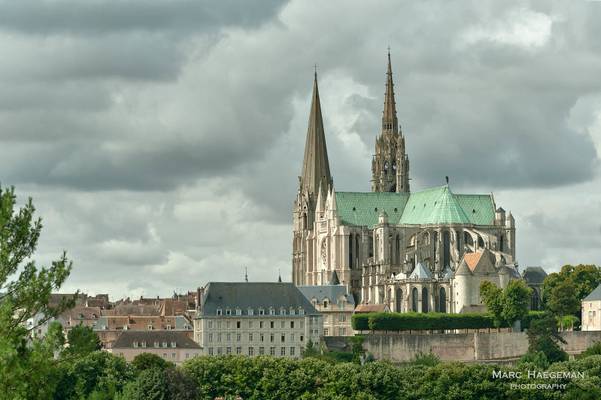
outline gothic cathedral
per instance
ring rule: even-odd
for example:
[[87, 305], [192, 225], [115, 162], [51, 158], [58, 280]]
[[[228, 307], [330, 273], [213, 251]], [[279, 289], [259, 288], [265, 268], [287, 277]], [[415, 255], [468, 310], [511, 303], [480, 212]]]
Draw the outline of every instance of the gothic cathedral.
[[479, 293], [479, 284], [486, 279], [504, 288], [511, 279], [522, 279], [515, 261], [515, 222], [513, 216], [496, 205], [492, 194], [455, 194], [448, 185], [410, 192], [409, 164], [404, 135], [398, 123], [391, 61], [389, 52], [381, 131], [376, 140], [372, 168], [371, 192], [344, 192], [335, 190], [330, 170], [317, 79], [315, 74], [302, 169], [296, 198], [293, 207], [293, 235], [292, 278], [295, 285], [326, 285], [333, 274], [352, 293], [357, 304], [383, 304], [398, 312], [413, 311], [465, 312], [482, 310]]

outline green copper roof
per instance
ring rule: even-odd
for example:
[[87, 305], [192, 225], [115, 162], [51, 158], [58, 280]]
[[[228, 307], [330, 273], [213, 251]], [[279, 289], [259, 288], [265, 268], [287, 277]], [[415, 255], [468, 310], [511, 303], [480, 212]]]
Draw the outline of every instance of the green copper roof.
[[438, 224], [460, 224], [493, 225], [495, 216], [495, 211], [492, 195], [469, 195], [453, 194], [447, 185], [412, 193], [391, 193], [369, 192], [365, 193], [351, 192], [336, 192], [337, 209], [342, 223], [346, 225], [365, 226], [371, 227], [377, 224], [379, 215], [383, 210], [387, 213], [391, 224], [423, 225]]

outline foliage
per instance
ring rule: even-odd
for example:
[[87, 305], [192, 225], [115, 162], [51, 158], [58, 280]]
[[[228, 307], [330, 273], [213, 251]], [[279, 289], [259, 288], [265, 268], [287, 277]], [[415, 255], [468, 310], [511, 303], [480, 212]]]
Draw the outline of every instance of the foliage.
[[195, 400], [198, 396], [196, 382], [179, 370], [173, 367], [167, 368], [154, 367], [142, 371], [137, 377], [135, 381], [129, 383], [125, 388], [120, 398], [124, 400]]
[[566, 315], [561, 317], [557, 317], [557, 321], [559, 326], [561, 330], [566, 330], [568, 329], [573, 330], [575, 326], [576, 326], [580, 323], [580, 319], [577, 317], [573, 315]]
[[601, 355], [601, 341], [600, 343], [599, 341], [594, 343], [578, 356], [578, 358], [583, 358], [595, 355]]
[[486, 281], [481, 283], [480, 290], [480, 294], [482, 299], [488, 310], [494, 318], [495, 326], [499, 327], [504, 324], [511, 326], [516, 320], [522, 320], [528, 313], [529, 303], [531, 291], [522, 280], [511, 280], [505, 289], [498, 288], [494, 283]]
[[575, 295], [576, 289], [576, 285], [569, 278], [561, 282], [560, 282], [549, 291], [549, 296], [547, 302], [547, 309], [559, 317], [578, 313], [580, 310], [580, 299]]
[[486, 306], [488, 311], [494, 318], [495, 326], [500, 327], [504, 320], [503, 315], [503, 293], [502, 289], [498, 287], [493, 283], [488, 281], [483, 281], [480, 287], [480, 294], [483, 302]]
[[410, 362], [411, 363], [417, 365], [422, 365], [431, 367], [436, 365], [440, 363], [440, 358], [436, 355], [432, 353], [428, 353], [418, 352], [413, 358]]
[[134, 372], [133, 367], [126, 363], [124, 359], [103, 351], [96, 351], [85, 356], [77, 355], [75, 359], [71, 360], [64, 365], [61, 369], [62, 375], [60, 378], [60, 383], [54, 395], [54, 399], [63, 399], [67, 400], [74, 399], [86, 398], [96, 392], [95, 396], [106, 395], [112, 398], [119, 392], [122, 391], [126, 384], [134, 378]]
[[364, 313], [352, 314], [351, 323], [354, 330], [362, 331], [370, 329], [369, 328], [369, 314]]
[[102, 347], [100, 340], [97, 335], [91, 327], [81, 325], [77, 325], [68, 331], [67, 338], [68, 346], [65, 350], [65, 353], [69, 355], [85, 355], [101, 349]]
[[176, 366], [171, 362], [167, 361], [161, 357], [155, 354], [149, 353], [140, 353], [132, 360], [131, 364], [138, 373], [142, 372], [149, 369], [155, 368], [160, 370], [164, 370], [168, 368], [173, 368]]
[[502, 318], [510, 325], [519, 320], [523, 319], [528, 314], [530, 298], [531, 297], [532, 289], [528, 288], [526, 284], [523, 280], [511, 280], [503, 291], [503, 302]]
[[[552, 273], [547, 276], [543, 283], [543, 301], [548, 309], [558, 315], [577, 314], [579, 311], [580, 301], [593, 291], [601, 282], [601, 267], [594, 265], [585, 265], [581, 264], [576, 266], [568, 265], [564, 265], [561, 269], [559, 273]], [[566, 285], [562, 288], [554, 293], [554, 289], [563, 284]]]
[[565, 341], [558, 333], [556, 320], [552, 315], [546, 314], [542, 318], [532, 321], [527, 333], [529, 344], [528, 352], [535, 353], [540, 352], [544, 353], [548, 361], [552, 363], [560, 361], [564, 361], [568, 359], [567, 353], [560, 348], [559, 343], [565, 343]]
[[363, 345], [365, 337], [361, 335], [357, 335], [349, 337], [349, 341], [351, 345], [352, 359], [353, 362], [360, 363], [363, 358], [364, 360], [365, 352]]
[[[53, 389], [54, 381], [45, 382], [56, 373], [54, 355], [60, 351], [60, 336], [54, 327], [48, 340], [28, 339], [29, 334], [41, 324], [62, 312], [73, 304], [73, 299], [65, 300], [53, 307], [49, 306], [50, 294], [61, 286], [69, 275], [71, 264], [65, 253], [48, 267], [38, 267], [33, 257], [42, 228], [41, 220], [34, 217], [35, 209], [30, 198], [21, 209], [16, 209], [16, 197], [14, 188], [4, 189], [0, 187], [0, 396], [8, 394], [15, 399], [47, 399]], [[26, 321], [33, 320], [33, 316], [41, 316], [38, 323], [25, 327]]]
[[530, 351], [523, 355], [520, 359], [518, 363], [520, 365], [526, 365], [526, 366], [530, 365], [535, 367], [531, 369], [540, 369], [544, 370], [548, 368], [550, 364], [544, 352], [540, 351]]
[[305, 348], [302, 352], [302, 357], [315, 357], [321, 354], [318, 348], [312, 341], [313, 340], [309, 340]]

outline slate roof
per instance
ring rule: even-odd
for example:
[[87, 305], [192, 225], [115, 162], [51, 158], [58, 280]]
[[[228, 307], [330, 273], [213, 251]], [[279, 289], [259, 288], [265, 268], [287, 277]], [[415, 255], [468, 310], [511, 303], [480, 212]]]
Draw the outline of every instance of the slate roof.
[[355, 313], [361, 313], [380, 312], [388, 312], [390, 311], [389, 307], [385, 304], [359, 304], [355, 309]]
[[[152, 348], [157, 341], [162, 349], [162, 343], [166, 342], [169, 348], [173, 348], [172, 343], [176, 344], [175, 348], [201, 349], [201, 347], [191, 339], [188, 336], [185, 332], [171, 331], [123, 331], [114, 343], [112, 348], [134, 348], [134, 342], [140, 343], [145, 342], [147, 348]], [[142, 346], [138, 344], [139, 348]]]
[[313, 286], [298, 286], [298, 288], [305, 297], [310, 301], [314, 298], [316, 299], [318, 303], [322, 303], [326, 298], [331, 302], [337, 304], [340, 297], [344, 296], [348, 303], [354, 307], [355, 305], [354, 297], [349, 293], [344, 285], [317, 285]]
[[365, 226], [372, 227], [378, 223], [378, 216], [385, 211], [391, 224], [421, 225], [434, 224], [457, 224], [494, 225], [495, 209], [492, 195], [453, 194], [448, 185], [444, 185], [417, 192], [407, 193], [361, 192], [336, 192], [336, 207], [343, 225]]
[[288, 312], [289, 308], [302, 309], [306, 315], [319, 315], [317, 311], [309, 301], [293, 283], [285, 282], [209, 282], [206, 287], [204, 293], [202, 310], [200, 316], [217, 315], [217, 309], [221, 308], [224, 317], [228, 308], [232, 311], [232, 316], [236, 316], [235, 311], [239, 307], [243, 316], [248, 316], [248, 310], [252, 309], [254, 315], [259, 315], [259, 309], [265, 310], [266, 315], [272, 307], [278, 316], [282, 307]]
[[547, 274], [542, 267], [536, 266], [532, 266], [530, 267], [526, 267], [523, 272], [522, 275], [526, 282], [530, 284], [542, 284]]
[[429, 269], [426, 267], [420, 262], [417, 265], [412, 272], [409, 277], [409, 279], [416, 279], [420, 280], [425, 279], [431, 279], [432, 275]]
[[601, 285], [599, 285], [587, 296], [582, 300], [584, 301], [594, 301], [601, 300]]

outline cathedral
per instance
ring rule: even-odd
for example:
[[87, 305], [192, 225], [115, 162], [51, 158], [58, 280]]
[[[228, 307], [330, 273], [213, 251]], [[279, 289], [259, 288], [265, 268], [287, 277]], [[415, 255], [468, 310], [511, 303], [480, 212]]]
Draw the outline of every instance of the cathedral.
[[446, 185], [413, 191], [410, 184], [410, 167], [405, 138], [397, 117], [391, 60], [388, 52], [388, 59], [381, 130], [376, 140], [371, 167], [371, 192], [346, 192], [336, 190], [330, 171], [317, 79], [315, 73], [303, 162], [297, 195], [293, 207], [293, 235], [292, 280], [298, 286], [329, 285], [332, 275], [354, 296], [356, 304], [384, 305], [391, 310], [401, 312], [411, 311], [422, 312], [434, 311], [454, 313], [483, 310], [479, 292], [480, 282], [487, 280], [504, 288], [511, 279], [521, 279], [515, 260], [515, 222], [511, 213], [496, 205], [492, 194], [459, 194], [453, 192], [447, 180]]

